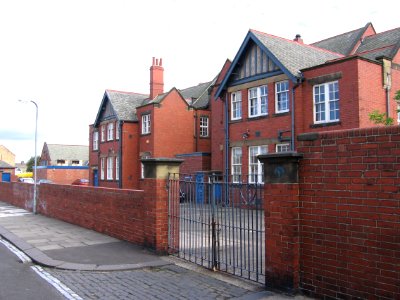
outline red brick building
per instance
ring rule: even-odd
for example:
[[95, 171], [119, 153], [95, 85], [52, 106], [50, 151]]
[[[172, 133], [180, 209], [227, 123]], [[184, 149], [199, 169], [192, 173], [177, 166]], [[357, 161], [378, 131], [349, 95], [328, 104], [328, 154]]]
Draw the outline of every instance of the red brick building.
[[375, 110], [385, 112], [399, 123], [397, 112], [397, 103], [393, 100], [395, 92], [400, 89], [400, 28], [377, 34], [372, 24], [368, 23], [364, 27], [326, 39], [310, 45], [305, 44], [298, 34], [293, 41], [254, 30], [249, 31], [231, 64], [228, 60], [222, 69], [227, 69], [226, 74], [223, 78], [218, 78], [212, 93], [219, 100], [212, 104], [213, 137], [212, 142], [212, 169], [220, 171], [231, 176], [233, 181], [262, 182], [262, 166], [256, 158], [258, 154], [296, 150], [295, 136], [301, 133], [375, 126], [369, 119], [369, 114]]
[[45, 179], [58, 184], [70, 184], [77, 179], [88, 179], [89, 171], [88, 165], [89, 149], [87, 145], [76, 145], [50, 144], [44, 143], [40, 159], [40, 164], [37, 169], [37, 180]]
[[184, 159], [183, 169], [210, 170], [211, 139], [210, 128], [209, 89], [213, 83], [213, 81], [200, 84], [196, 86], [181, 90], [174, 88], [164, 94], [164, 88], [162, 60], [154, 59], [150, 71], [150, 94], [143, 94], [106, 90], [95, 121], [90, 127], [90, 183], [95, 186], [129, 188], [138, 188], [140, 179], [142, 175], [141, 159], [167, 157], [171, 158], [180, 157]]

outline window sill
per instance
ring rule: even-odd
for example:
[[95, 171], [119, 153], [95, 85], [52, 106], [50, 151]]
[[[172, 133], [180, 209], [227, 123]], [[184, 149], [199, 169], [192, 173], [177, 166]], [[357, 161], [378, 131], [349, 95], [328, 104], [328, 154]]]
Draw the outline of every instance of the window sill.
[[313, 128], [321, 128], [328, 127], [332, 126], [341, 125], [341, 121], [336, 121], [334, 122], [320, 123], [316, 124], [312, 124], [308, 127]]
[[201, 136], [198, 138], [203, 139], [210, 139], [210, 136]]
[[262, 119], [266, 119], [270, 117], [269, 116], [267, 113], [266, 115], [262, 115], [258, 116], [250, 117], [247, 118], [247, 121], [254, 121]]
[[141, 133], [141, 136], [147, 136], [151, 135], [151, 131], [150, 133]]
[[290, 113], [290, 111], [286, 111], [284, 112], [275, 112], [277, 113], [273, 114], [273, 117], [275, 117], [288, 116]]
[[239, 123], [243, 121], [243, 119], [237, 119], [235, 120], [231, 120], [230, 119], [229, 124]]

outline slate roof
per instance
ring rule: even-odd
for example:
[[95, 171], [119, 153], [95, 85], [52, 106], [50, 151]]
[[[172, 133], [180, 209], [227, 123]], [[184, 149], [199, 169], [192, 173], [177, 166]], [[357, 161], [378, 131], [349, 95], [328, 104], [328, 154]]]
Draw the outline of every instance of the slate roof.
[[79, 160], [84, 162], [88, 161], [89, 157], [89, 147], [84, 145], [72, 145], [52, 144], [46, 144], [48, 149], [49, 157], [50, 155], [50, 160], [53, 164], [58, 160]]
[[[201, 83], [195, 86], [190, 87], [185, 89], [179, 90], [178, 91], [181, 95], [186, 101], [188, 105], [194, 107], [192, 108], [198, 109], [207, 108], [210, 100], [210, 96], [208, 90], [211, 85], [215, 83], [215, 79], [205, 83]], [[148, 99], [150, 98], [144, 100], [141, 105], [153, 104], [157, 104], [162, 102], [169, 93], [169, 92], [157, 95], [154, 99]]]
[[7, 163], [1, 160], [0, 161], [0, 169], [14, 169], [16, 168]]
[[189, 104], [196, 109], [200, 109], [209, 107], [208, 106], [210, 101], [209, 88], [215, 83], [216, 79], [216, 78], [213, 80], [205, 83], [201, 83], [196, 86], [195, 86], [180, 90], [180, 92], [185, 100], [190, 100]]
[[106, 90], [107, 96], [119, 120], [128, 121], [138, 121], [136, 113], [136, 107], [143, 105], [144, 100], [148, 98], [148, 95], [135, 93], [126, 92], [110, 90]]
[[253, 30], [249, 30], [267, 49], [294, 77], [298, 77], [300, 70], [310, 67], [322, 64], [328, 61], [342, 57], [341, 54], [332, 52], [322, 49], [279, 37]]
[[345, 56], [350, 55], [357, 43], [361, 38], [363, 34], [366, 29], [370, 24], [369, 22], [367, 25], [361, 28], [348, 32], [332, 37], [323, 40], [315, 43], [311, 44], [312, 46], [328, 50], [334, 52], [339, 53]]
[[400, 27], [388, 31], [369, 36], [365, 38], [357, 49], [356, 54], [361, 56], [372, 60], [376, 60], [376, 57], [383, 56], [393, 59], [395, 55], [398, 51], [400, 46]]

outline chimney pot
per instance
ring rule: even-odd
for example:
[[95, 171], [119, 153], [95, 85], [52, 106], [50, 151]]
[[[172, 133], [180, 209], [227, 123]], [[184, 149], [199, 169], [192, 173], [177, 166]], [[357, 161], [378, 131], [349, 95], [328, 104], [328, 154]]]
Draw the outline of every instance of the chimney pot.
[[296, 34], [294, 41], [299, 43], [303, 44], [303, 39], [302, 39], [300, 34]]

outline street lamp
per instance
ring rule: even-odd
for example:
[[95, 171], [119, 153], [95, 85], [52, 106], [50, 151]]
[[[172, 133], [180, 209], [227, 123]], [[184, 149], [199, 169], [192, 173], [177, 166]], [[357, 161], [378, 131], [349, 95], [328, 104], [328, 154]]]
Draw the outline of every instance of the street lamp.
[[24, 103], [28, 103], [30, 102], [34, 104], [36, 108], [35, 130], [35, 145], [34, 164], [35, 169], [34, 174], [34, 188], [33, 209], [33, 213], [36, 214], [37, 194], [37, 134], [38, 114], [38, 106], [36, 102], [31, 100], [30, 101], [24, 100], [18, 100], [19, 102]]

